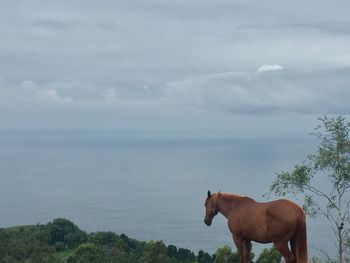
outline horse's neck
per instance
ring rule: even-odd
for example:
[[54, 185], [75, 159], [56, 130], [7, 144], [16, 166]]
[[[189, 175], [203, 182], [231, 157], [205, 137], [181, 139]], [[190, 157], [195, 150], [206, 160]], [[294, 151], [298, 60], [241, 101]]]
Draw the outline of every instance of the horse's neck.
[[238, 195], [230, 194], [220, 194], [220, 195], [218, 199], [218, 208], [219, 212], [225, 216], [227, 218], [234, 208], [239, 205], [243, 197]]

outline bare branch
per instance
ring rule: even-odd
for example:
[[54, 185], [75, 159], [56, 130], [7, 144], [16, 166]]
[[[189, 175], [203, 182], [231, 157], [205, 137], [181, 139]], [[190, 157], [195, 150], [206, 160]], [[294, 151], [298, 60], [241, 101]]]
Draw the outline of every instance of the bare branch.
[[324, 250], [317, 247], [313, 246], [313, 248], [321, 253], [326, 257], [328, 262], [333, 262], [332, 258], [328, 255], [328, 253], [324, 251]]
[[306, 187], [305, 189], [310, 191], [315, 194], [322, 197], [326, 198], [330, 204], [331, 204], [339, 211], [340, 209], [336, 203], [326, 194], [320, 190], [312, 186], [308, 183], [307, 185], [306, 183]]
[[346, 217], [347, 216], [348, 216], [350, 205], [350, 200], [348, 200], [346, 206], [346, 208], [344, 214], [341, 219], [343, 223], [345, 221]]

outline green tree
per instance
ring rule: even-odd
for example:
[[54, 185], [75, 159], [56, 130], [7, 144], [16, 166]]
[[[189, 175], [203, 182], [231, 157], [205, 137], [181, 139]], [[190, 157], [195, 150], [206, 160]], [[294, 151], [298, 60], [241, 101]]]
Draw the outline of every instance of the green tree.
[[97, 245], [101, 245], [109, 247], [113, 247], [115, 245], [119, 238], [115, 233], [109, 231], [107, 232], [98, 232], [90, 234], [89, 233], [88, 240], [89, 242]]
[[[321, 259], [315, 256], [313, 256], [310, 261], [310, 263], [322, 263]], [[329, 263], [333, 263], [331, 262], [326, 262]]]
[[218, 248], [216, 252], [215, 251], [215, 256], [214, 263], [240, 263], [238, 254], [237, 253], [233, 253], [230, 247], [226, 245], [221, 248]]
[[191, 251], [187, 249], [183, 248], [179, 248], [175, 257], [178, 261], [183, 262], [194, 262], [196, 258], [195, 254]]
[[3, 257], [0, 262], [7, 263], [19, 263], [19, 261], [18, 261], [14, 258], [11, 256], [7, 255]]
[[141, 263], [165, 263], [169, 261], [168, 257], [167, 256], [167, 248], [163, 242], [161, 241], [151, 241], [146, 244], [146, 245], [142, 256], [140, 260]]
[[129, 255], [129, 250], [126, 243], [122, 240], [120, 238], [120, 241], [119, 239], [111, 250], [108, 256], [108, 262], [113, 263], [128, 263], [132, 262], [131, 259], [131, 257]]
[[86, 242], [88, 237], [86, 232], [79, 229], [75, 224], [68, 220], [63, 218], [58, 218], [53, 220], [53, 222], [48, 223], [50, 233], [50, 237], [49, 242], [50, 244], [55, 246], [58, 251], [63, 250], [66, 248], [75, 248], [80, 244]]
[[266, 248], [264, 249], [263, 250], [260, 254], [256, 262], [257, 263], [281, 263], [282, 261], [281, 262], [282, 257], [280, 253], [273, 247], [269, 249]]
[[316, 153], [309, 155], [306, 160], [300, 165], [296, 165], [293, 171], [289, 172], [283, 171], [278, 174], [270, 189], [272, 193], [282, 196], [289, 194], [294, 194], [301, 193], [305, 196], [304, 209], [312, 216], [317, 216], [321, 215], [329, 220], [337, 242], [338, 262], [344, 263], [346, 246], [348, 238], [349, 229], [349, 209], [350, 203], [348, 191], [350, 187], [350, 141], [349, 137], [350, 127], [350, 123], [345, 118], [339, 117], [329, 118], [325, 116], [319, 119], [320, 123], [313, 133], [319, 140], [319, 145]]
[[120, 238], [126, 245], [128, 249], [129, 253], [132, 258], [132, 262], [139, 262], [142, 255], [145, 249], [146, 243], [147, 242], [141, 241], [140, 241], [130, 238], [126, 235], [121, 233]]
[[202, 251], [204, 250], [199, 250], [197, 258], [198, 263], [212, 263], [213, 261], [213, 259], [211, 255], [206, 252]]
[[169, 257], [173, 257], [175, 258], [177, 256], [178, 250], [176, 246], [172, 245], [168, 245], [167, 250], [167, 254]]
[[67, 261], [67, 263], [97, 263], [106, 262], [106, 258], [101, 249], [96, 246], [95, 244], [89, 243], [85, 243], [80, 245], [75, 249], [75, 250], [73, 254]]
[[10, 236], [4, 229], [0, 228], [0, 262], [6, 256], [9, 249], [8, 245], [10, 238]]

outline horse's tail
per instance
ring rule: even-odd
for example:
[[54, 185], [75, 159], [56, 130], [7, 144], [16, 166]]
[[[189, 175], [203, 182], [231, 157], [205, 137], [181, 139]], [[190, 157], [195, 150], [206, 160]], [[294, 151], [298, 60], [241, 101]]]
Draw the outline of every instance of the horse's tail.
[[299, 225], [296, 234], [294, 238], [296, 253], [297, 263], [308, 263], [307, 242], [306, 219], [305, 214], [303, 210], [299, 210], [301, 211], [298, 213], [298, 217]]

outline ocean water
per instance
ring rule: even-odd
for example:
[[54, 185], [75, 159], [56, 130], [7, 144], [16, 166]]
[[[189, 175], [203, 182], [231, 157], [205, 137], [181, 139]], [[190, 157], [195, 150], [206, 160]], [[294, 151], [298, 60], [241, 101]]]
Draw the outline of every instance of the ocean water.
[[[71, 131], [72, 132], [0, 132], [0, 227], [5, 227], [26, 224], [46, 223], [54, 218], [63, 217], [71, 220], [87, 231], [108, 230], [142, 240], [160, 240], [196, 251], [202, 249], [213, 253], [219, 247], [226, 244], [233, 245], [224, 217], [218, 214], [210, 228], [203, 224], [206, 190], [226, 192], [233, 192], [252, 197], [260, 201], [267, 200], [262, 195], [268, 191], [276, 173], [282, 170], [289, 170], [296, 164], [304, 160], [306, 155], [314, 151], [318, 142], [305, 139], [288, 139], [236, 138], [221, 134], [132, 132]], [[315, 247], [328, 249], [329, 231], [322, 221], [309, 220], [309, 246], [311, 250]], [[260, 249], [264, 246], [254, 244], [255, 251]]]

